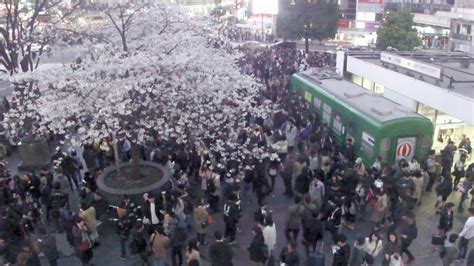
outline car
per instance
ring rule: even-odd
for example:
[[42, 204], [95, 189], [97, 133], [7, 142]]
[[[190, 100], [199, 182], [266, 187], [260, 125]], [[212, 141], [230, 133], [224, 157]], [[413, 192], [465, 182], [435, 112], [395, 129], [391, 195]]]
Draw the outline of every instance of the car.
[[396, 52], [400, 51], [398, 49], [391, 46], [388, 46], [386, 49], [386, 51]]
[[42, 47], [42, 53], [47, 53], [51, 52], [51, 48], [47, 45], [43, 45], [43, 46], [39, 44], [35, 43], [31, 45], [31, 52], [35, 52], [35, 53], [39, 52]]

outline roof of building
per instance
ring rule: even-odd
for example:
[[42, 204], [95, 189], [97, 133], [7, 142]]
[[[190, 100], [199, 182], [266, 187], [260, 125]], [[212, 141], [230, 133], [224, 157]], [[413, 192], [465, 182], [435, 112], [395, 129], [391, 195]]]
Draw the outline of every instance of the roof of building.
[[296, 74], [296, 75], [320, 88], [341, 101], [347, 104], [356, 110], [364, 114], [377, 121], [382, 123], [397, 119], [406, 118], [423, 118], [423, 116], [411, 111], [409, 108], [402, 106], [380, 95], [378, 95], [355, 84], [342, 79], [336, 74], [334, 70], [324, 69], [312, 69]]
[[[399, 73], [419, 79], [427, 83], [438, 86], [445, 89], [449, 89], [451, 93], [459, 94], [465, 97], [472, 98], [474, 99], [474, 57], [471, 56], [465, 53], [455, 52], [405, 52], [397, 53], [397, 55], [405, 58], [423, 62], [433, 66], [441, 67], [443, 75], [442, 79], [438, 80], [432, 77], [417, 73], [400, 67], [396, 67], [389, 64], [383, 63], [380, 59], [380, 52], [370, 52], [362, 53], [349, 53], [347, 54], [374, 64], [388, 68]], [[471, 62], [466, 65], [465, 62]]]

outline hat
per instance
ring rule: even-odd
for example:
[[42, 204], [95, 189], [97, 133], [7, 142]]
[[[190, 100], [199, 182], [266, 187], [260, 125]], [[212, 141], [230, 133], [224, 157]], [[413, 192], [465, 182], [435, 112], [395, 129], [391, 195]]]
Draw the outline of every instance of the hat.
[[357, 164], [361, 164], [362, 162], [362, 158], [358, 157], [355, 162]]

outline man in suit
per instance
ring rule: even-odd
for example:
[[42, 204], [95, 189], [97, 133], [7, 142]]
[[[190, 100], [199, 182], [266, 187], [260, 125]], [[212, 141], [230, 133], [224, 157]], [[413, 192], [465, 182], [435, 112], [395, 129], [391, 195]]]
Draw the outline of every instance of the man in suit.
[[163, 219], [163, 216], [160, 210], [159, 204], [155, 204], [155, 196], [153, 195], [148, 195], [145, 205], [145, 214], [153, 228], [155, 228], [159, 225], [160, 225]]
[[211, 265], [214, 266], [220, 266], [224, 265], [227, 266], [233, 266], [232, 260], [233, 256], [233, 252], [230, 245], [228, 243], [224, 242], [222, 232], [218, 231], [216, 231], [214, 235], [216, 239], [216, 242], [211, 245], [209, 249], [209, 257], [211, 260]]

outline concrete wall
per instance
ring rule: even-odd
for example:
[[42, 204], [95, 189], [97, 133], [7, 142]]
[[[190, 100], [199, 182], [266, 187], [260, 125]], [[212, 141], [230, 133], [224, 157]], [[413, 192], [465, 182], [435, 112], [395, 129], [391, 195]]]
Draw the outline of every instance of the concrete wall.
[[468, 98], [453, 91], [436, 86], [396, 72], [366, 61], [354, 57], [348, 56], [347, 61], [347, 71], [371, 80], [387, 88], [398, 94], [387, 94], [395, 101], [408, 107], [413, 103], [408, 100], [400, 97], [405, 97], [409, 99], [417, 101], [448, 114], [469, 124], [474, 125], [474, 99]]

